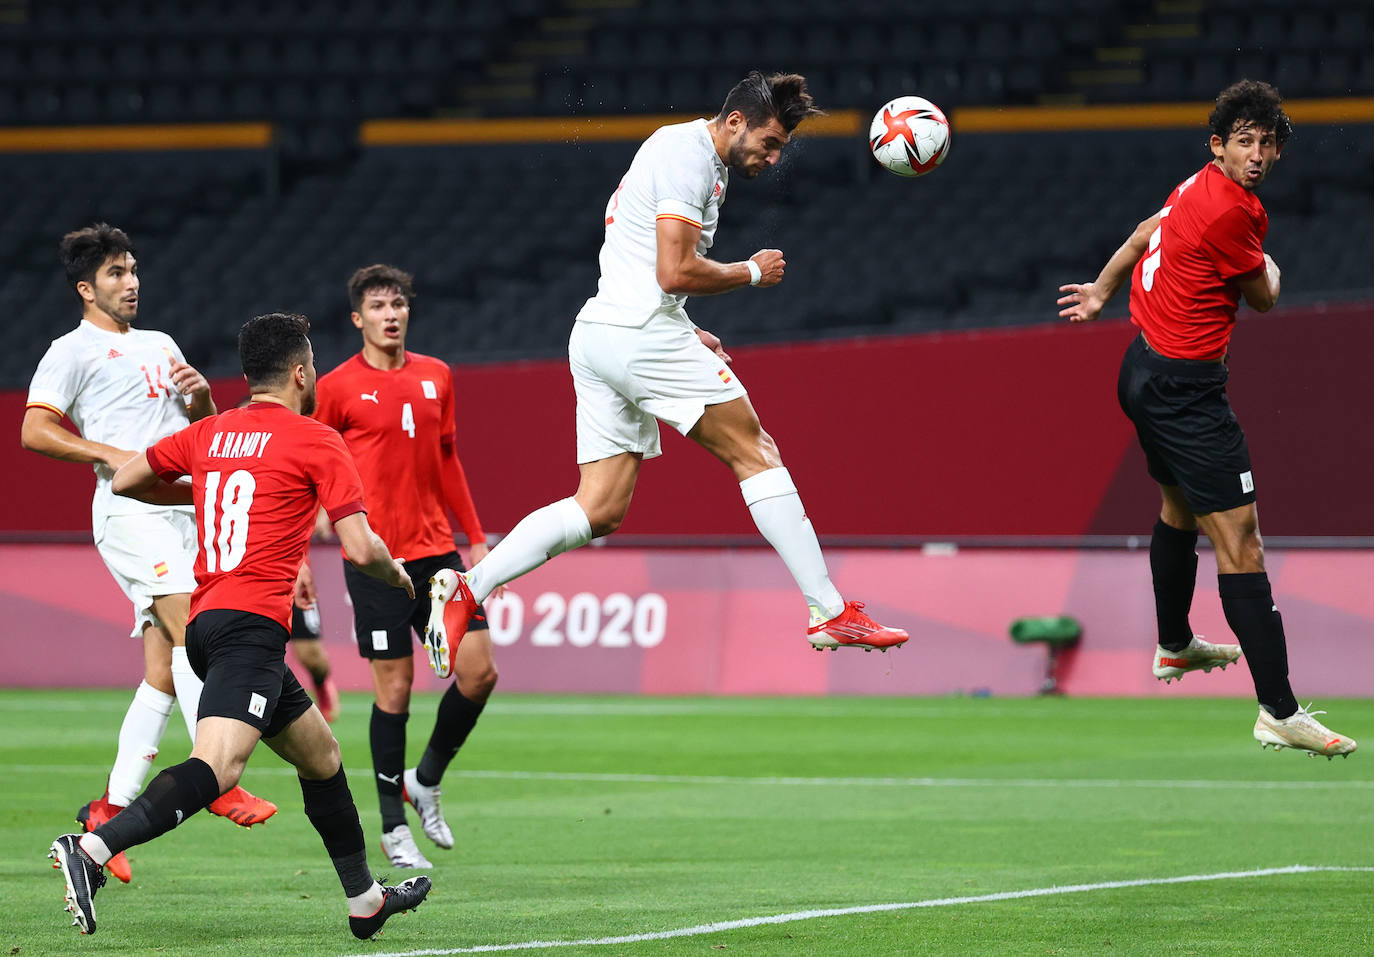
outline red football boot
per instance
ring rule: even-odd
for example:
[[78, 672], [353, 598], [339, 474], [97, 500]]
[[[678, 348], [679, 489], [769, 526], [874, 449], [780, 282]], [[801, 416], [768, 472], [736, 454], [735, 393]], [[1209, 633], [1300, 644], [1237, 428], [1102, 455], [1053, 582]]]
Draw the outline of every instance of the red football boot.
[[451, 569], [442, 569], [430, 579], [431, 610], [423, 642], [429, 657], [431, 667], [439, 678], [446, 679], [452, 675], [457, 650], [478, 607], [476, 600], [462, 575]]
[[236, 786], [209, 804], [208, 809], [211, 813], [224, 817], [245, 828], [262, 823], [275, 814], [279, 808], [273, 803], [257, 797], [248, 792], [240, 786]]
[[848, 601], [840, 614], [829, 620], [808, 628], [808, 640], [818, 651], [827, 648], [833, 650], [839, 647], [855, 647], [870, 651], [876, 649], [884, 653], [888, 648], [899, 646], [908, 640], [908, 633], [904, 630], [880, 625], [863, 613], [864, 602]]
[[[76, 817], [77, 823], [82, 824], [86, 832], [90, 833], [124, 809], [108, 802], [108, 791], [99, 799], [93, 800], [78, 810]], [[114, 855], [105, 865], [111, 874], [124, 883], [130, 883], [132, 878], [130, 863], [124, 853], [120, 852]]]
[[339, 694], [336, 685], [330, 676], [326, 676], [323, 680], [315, 683], [316, 697], [316, 703], [327, 723], [333, 723], [339, 714], [340, 704]]

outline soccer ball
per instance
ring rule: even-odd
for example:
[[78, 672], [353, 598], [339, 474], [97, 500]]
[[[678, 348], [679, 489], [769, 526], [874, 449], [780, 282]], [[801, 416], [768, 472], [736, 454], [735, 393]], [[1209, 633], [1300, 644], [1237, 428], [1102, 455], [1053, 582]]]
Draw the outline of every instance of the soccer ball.
[[913, 95], [903, 95], [891, 100], [876, 113], [870, 126], [869, 142], [874, 158], [891, 172], [904, 177], [918, 177], [930, 172], [943, 162], [949, 151], [951, 135], [949, 121], [938, 107], [924, 98]]

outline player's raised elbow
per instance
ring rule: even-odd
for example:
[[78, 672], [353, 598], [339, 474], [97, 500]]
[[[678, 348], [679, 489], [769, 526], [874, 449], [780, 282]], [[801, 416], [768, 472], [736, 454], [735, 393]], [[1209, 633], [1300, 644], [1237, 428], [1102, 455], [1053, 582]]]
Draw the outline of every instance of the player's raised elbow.
[[659, 286], [666, 295], [681, 295], [688, 294], [692, 291], [686, 286], [687, 279], [685, 271], [672, 264], [659, 263], [656, 267], [656, 278]]
[[47, 455], [49, 444], [45, 429], [42, 424], [31, 415], [26, 414], [21, 426], [20, 442], [23, 449]]

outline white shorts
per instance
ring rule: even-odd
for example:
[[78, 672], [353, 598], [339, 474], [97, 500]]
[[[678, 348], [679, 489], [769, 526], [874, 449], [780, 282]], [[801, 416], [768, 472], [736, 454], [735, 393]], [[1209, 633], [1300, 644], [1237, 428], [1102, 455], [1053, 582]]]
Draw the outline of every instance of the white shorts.
[[140, 637], [146, 624], [161, 625], [152, 610], [152, 598], [190, 592], [195, 589], [194, 568], [197, 551], [197, 528], [194, 513], [175, 509], [167, 509], [159, 512], [106, 516], [96, 531], [96, 547], [115, 581], [133, 604], [134, 622], [131, 637]]
[[575, 322], [568, 346], [576, 394], [577, 463], [584, 464], [627, 452], [641, 453], [645, 459], [661, 454], [657, 418], [685, 435], [697, 424], [707, 406], [728, 402], [748, 394], [736, 375], [718, 356], [704, 346], [685, 316], [654, 315], [644, 326], [632, 327], [582, 321]]

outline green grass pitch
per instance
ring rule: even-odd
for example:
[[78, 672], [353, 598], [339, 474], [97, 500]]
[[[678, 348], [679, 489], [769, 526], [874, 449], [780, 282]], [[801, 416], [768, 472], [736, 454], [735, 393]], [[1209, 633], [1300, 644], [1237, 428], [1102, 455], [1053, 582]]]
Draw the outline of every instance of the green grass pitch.
[[[129, 692], [0, 691], [0, 853], [1, 953], [208, 955], [520, 953], [571, 955], [1211, 954], [1355, 955], [1374, 951], [1374, 752], [1328, 762], [1292, 752], [1263, 752], [1249, 735], [1255, 711], [1249, 701], [1192, 699], [666, 699], [497, 695], [445, 781], [445, 808], [459, 845], [453, 852], [434, 849], [411, 823], [434, 865], [432, 897], [418, 911], [391, 919], [380, 941], [357, 942], [347, 932], [343, 897], [287, 767], [263, 747], [250, 762], [244, 785], [282, 805], [276, 819], [247, 831], [202, 813], [150, 845], [131, 850], [134, 884], [109, 883], [96, 898], [98, 934], [81, 938], [62, 909], [61, 879], [45, 858], [48, 845], [103, 783]], [[385, 874], [367, 742], [368, 697], [347, 694], [337, 731], [376, 869]], [[1374, 744], [1374, 701], [1325, 701], [1330, 726]], [[409, 760], [422, 750], [438, 699], [423, 695], [413, 703]], [[157, 766], [178, 762], [187, 751], [184, 727], [174, 714]]]

